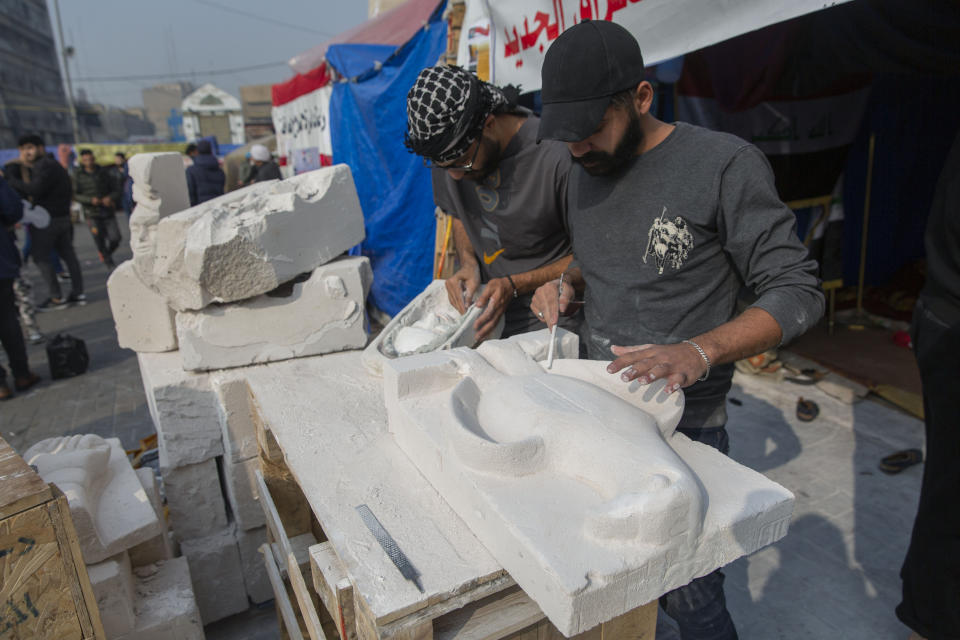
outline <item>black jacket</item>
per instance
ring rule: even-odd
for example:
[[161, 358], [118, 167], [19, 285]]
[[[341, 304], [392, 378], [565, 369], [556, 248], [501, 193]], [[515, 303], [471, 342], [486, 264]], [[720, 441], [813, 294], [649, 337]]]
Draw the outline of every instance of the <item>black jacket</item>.
[[[115, 210], [120, 204], [122, 196], [122, 191], [107, 169], [94, 164], [93, 172], [88, 173], [82, 166], [75, 169], [72, 176], [75, 195], [75, 200], [82, 205], [86, 217], [106, 217], [114, 214]], [[111, 208], [103, 205], [95, 205], [91, 202], [94, 197], [101, 198], [109, 196], [114, 204]]]
[[281, 179], [282, 177], [278, 166], [274, 161], [270, 161], [258, 166], [255, 166], [250, 178], [252, 182], [261, 182], [273, 179]]
[[0, 279], [14, 279], [18, 277], [21, 263], [20, 254], [16, 247], [13, 227], [22, 217], [22, 202], [20, 196], [8, 185], [4, 179], [0, 177]]
[[45, 155], [36, 161], [31, 169], [31, 178], [30, 182], [25, 182], [18, 176], [7, 175], [7, 181], [23, 198], [28, 199], [35, 205], [39, 205], [45, 208], [52, 218], [58, 218], [69, 217], [72, 197], [72, 184], [70, 176], [66, 170], [50, 155]]
[[198, 154], [194, 159], [194, 164], [186, 169], [186, 175], [190, 203], [191, 207], [224, 194], [225, 174], [220, 168], [216, 157], [211, 154]]

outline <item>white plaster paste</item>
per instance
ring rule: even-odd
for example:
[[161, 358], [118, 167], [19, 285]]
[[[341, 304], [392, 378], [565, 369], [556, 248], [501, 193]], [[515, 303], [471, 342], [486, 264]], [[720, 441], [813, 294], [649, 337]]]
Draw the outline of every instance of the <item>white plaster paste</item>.
[[193, 591], [190, 572], [186, 558], [178, 557], [159, 563], [147, 565], [134, 569], [135, 579], [134, 585], [135, 593], [136, 628], [131, 632], [113, 640], [203, 640], [205, 636]]
[[132, 261], [125, 261], [115, 269], [108, 279], [107, 288], [110, 305], [115, 324], [119, 346], [139, 352], [162, 352], [176, 350], [178, 346], [175, 323], [175, 312], [169, 307], [161, 296], [141, 281]]
[[35, 466], [44, 481], [55, 483], [68, 499], [71, 515], [77, 533], [85, 564], [96, 564], [160, 533], [160, 524], [138, 479], [117, 438], [105, 439], [93, 434], [46, 438], [31, 446], [23, 455], [27, 463]]
[[218, 400], [211, 387], [209, 375], [187, 372], [182, 369], [180, 354], [176, 352], [160, 353], [138, 353], [138, 361], [150, 413], [158, 435], [161, 467], [176, 467], [197, 463], [224, 454]]
[[390, 431], [414, 463], [561, 632], [569, 637], [646, 603], [786, 534], [794, 498], [786, 489], [673, 431], [682, 414], [683, 395], [663, 395], [664, 380], [649, 386], [627, 385], [605, 371], [606, 362], [555, 359], [551, 372], [540, 359], [550, 346], [548, 330], [525, 335], [526, 348], [515, 340], [485, 342], [476, 351], [458, 349], [393, 360], [383, 370]]
[[235, 367], [363, 347], [367, 340], [364, 305], [373, 277], [367, 257], [343, 257], [319, 267], [304, 281], [240, 302], [208, 306], [201, 310], [177, 313], [176, 320], [183, 368], [187, 370], [208, 370]]
[[[414, 354], [465, 346], [472, 347], [477, 343], [473, 324], [483, 310], [472, 305], [463, 316], [450, 304], [443, 280], [434, 280], [430, 285], [393, 318], [375, 339], [367, 346], [362, 357], [365, 366], [376, 375], [381, 375], [384, 363], [389, 360]], [[490, 339], [499, 338], [503, 328], [503, 317], [491, 334]]]
[[148, 285], [153, 285], [154, 256], [156, 227], [161, 219], [189, 207], [189, 197], [181, 154], [174, 152], [157, 153], [139, 153], [130, 158], [128, 165], [133, 184], [133, 195], [136, 203], [129, 221], [131, 248], [134, 254], [133, 262], [142, 281]]
[[134, 628], [136, 620], [134, 606], [134, 581], [130, 559], [126, 551], [98, 563], [87, 566], [87, 571], [96, 600], [105, 634], [109, 639], [129, 632]]
[[157, 226], [153, 283], [172, 307], [179, 311], [200, 309], [213, 302], [230, 302], [260, 295], [335, 258], [364, 239], [363, 215], [348, 165], [337, 165], [305, 173], [288, 179], [254, 184], [161, 220]]
[[204, 625], [245, 610], [249, 607], [234, 527], [232, 525], [207, 537], [181, 541], [181, 551], [189, 563], [194, 592], [202, 621]]

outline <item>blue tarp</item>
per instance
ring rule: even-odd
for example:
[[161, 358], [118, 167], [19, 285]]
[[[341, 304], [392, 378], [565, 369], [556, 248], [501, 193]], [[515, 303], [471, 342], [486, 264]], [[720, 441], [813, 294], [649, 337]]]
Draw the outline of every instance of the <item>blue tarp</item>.
[[391, 45], [365, 44], [345, 44], [343, 45], [331, 45], [326, 54], [327, 62], [332, 66], [343, 76], [347, 78], [358, 77], [375, 68], [377, 63], [384, 64], [396, 51], [398, 47]]
[[350, 165], [365, 218], [366, 235], [359, 252], [370, 259], [375, 278], [369, 298], [380, 310], [395, 315], [429, 284], [432, 278], [435, 219], [430, 175], [419, 157], [408, 152], [403, 143], [406, 126], [406, 95], [421, 70], [437, 63], [446, 48], [446, 24], [441, 19], [442, 3], [422, 30], [378, 67], [372, 63], [383, 54], [370, 45], [332, 44], [326, 57], [338, 71], [355, 80], [334, 84], [330, 108], [333, 161]]

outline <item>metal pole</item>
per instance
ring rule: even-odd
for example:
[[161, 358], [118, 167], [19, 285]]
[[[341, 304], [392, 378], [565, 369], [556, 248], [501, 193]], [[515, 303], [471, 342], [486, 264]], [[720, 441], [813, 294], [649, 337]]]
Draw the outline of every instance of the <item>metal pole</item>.
[[871, 134], [869, 139], [867, 172], [866, 181], [866, 189], [863, 219], [858, 283], [857, 292], [856, 311], [858, 318], [863, 316], [863, 297], [865, 282], [866, 254], [867, 252], [868, 232], [873, 166], [875, 146], [875, 134]]
[[74, 144], [80, 143], [80, 131], [76, 109], [74, 102], [68, 62], [68, 55], [64, 40], [59, 5], [59, 0], [53, 0], [56, 15], [57, 27], [63, 64], [63, 69], [66, 86], [66, 96], [68, 107], [71, 117], [73, 133], [73, 140]]

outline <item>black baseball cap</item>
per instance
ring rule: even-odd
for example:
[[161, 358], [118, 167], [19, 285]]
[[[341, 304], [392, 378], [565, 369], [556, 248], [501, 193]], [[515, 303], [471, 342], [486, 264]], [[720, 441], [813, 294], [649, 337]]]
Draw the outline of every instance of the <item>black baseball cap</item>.
[[611, 97], [618, 92], [636, 87], [644, 78], [644, 65], [638, 42], [626, 28], [612, 22], [591, 20], [579, 23], [561, 34], [547, 50], [541, 71], [542, 81], [541, 97], [543, 105], [537, 140], [552, 139], [570, 142], [584, 140], [594, 133], [610, 103]]

